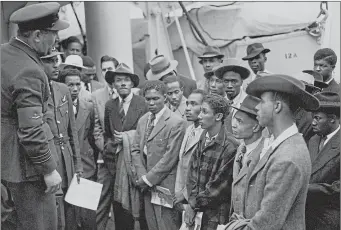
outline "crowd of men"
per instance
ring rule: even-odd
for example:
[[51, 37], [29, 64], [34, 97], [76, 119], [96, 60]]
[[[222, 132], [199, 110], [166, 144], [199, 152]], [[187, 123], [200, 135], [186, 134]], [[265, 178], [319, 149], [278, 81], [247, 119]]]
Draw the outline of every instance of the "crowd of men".
[[[265, 67], [269, 50], [259, 43], [249, 45], [242, 60], [226, 58], [217, 47], [207, 46], [198, 60], [205, 71], [206, 85], [198, 90], [196, 82], [176, 72], [177, 60], [169, 60], [162, 54], [151, 59], [146, 65], [143, 76], [136, 76], [129, 66], [105, 54], [100, 61], [105, 84], [98, 81], [95, 62], [89, 57], [82, 54], [82, 43], [72, 36], [64, 44], [64, 53], [54, 48], [57, 32], [68, 27], [68, 23], [58, 18], [59, 3], [49, 2], [27, 6], [13, 13], [10, 20], [18, 25], [18, 35], [1, 47], [1, 212], [3, 229], [53, 230], [58, 229], [177, 230], [181, 229], [226, 230], [252, 229], [257, 230], [305, 230], [329, 230], [340, 229], [340, 87], [332, 75], [338, 58], [332, 49], [326, 48], [318, 50], [312, 58], [312, 68], [290, 76], [268, 71]], [[74, 175], [104, 184], [97, 211], [74, 206], [63, 199]], [[155, 196], [168, 201], [167, 205], [155, 202]], [[252, 71], [240, 64], [246, 60]], [[140, 77], [146, 78], [145, 84], [140, 84]]]

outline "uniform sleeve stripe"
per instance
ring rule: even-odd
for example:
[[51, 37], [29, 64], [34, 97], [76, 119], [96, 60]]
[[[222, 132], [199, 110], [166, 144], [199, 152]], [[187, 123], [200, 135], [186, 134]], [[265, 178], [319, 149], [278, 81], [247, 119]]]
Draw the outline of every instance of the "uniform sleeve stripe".
[[39, 164], [43, 163], [47, 161], [51, 158], [50, 150], [49, 149], [46, 153], [40, 156], [36, 157], [30, 157], [30, 160], [31, 158], [33, 164]]

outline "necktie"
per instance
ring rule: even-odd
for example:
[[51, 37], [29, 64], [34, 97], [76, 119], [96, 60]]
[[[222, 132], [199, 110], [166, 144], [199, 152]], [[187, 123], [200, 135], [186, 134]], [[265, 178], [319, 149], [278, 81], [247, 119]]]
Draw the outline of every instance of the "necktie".
[[123, 98], [119, 106], [119, 115], [122, 122], [122, 124], [125, 118], [125, 114], [123, 106], [124, 102], [125, 102]]
[[73, 108], [74, 114], [77, 118], [78, 106], [78, 100], [74, 100], [76, 101], [73, 101]]
[[237, 149], [239, 150], [236, 150], [240, 152], [240, 154], [236, 162], [239, 164], [239, 165], [240, 170], [245, 162], [245, 156], [244, 158], [246, 151], [246, 146], [244, 144], [240, 144], [242, 145]]
[[321, 136], [321, 137], [319, 145], [319, 151], [318, 151], [319, 153], [322, 149], [327, 138], [326, 136]]

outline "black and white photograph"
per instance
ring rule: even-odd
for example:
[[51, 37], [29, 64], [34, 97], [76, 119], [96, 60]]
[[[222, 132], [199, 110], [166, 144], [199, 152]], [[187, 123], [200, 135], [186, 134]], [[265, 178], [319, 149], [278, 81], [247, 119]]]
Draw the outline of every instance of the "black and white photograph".
[[340, 68], [341, 3], [337, 1], [60, 1], [1, 1], [1, 81], [1, 229], [6, 230], [339, 230], [340, 226]]

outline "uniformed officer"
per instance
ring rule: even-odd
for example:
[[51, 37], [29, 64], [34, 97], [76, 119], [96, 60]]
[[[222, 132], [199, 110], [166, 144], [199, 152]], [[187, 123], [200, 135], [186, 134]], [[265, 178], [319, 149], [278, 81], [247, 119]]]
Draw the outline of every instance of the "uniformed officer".
[[61, 177], [57, 170], [58, 159], [55, 146], [50, 140], [53, 136], [49, 126], [44, 120], [43, 116], [47, 109], [47, 101], [50, 93], [47, 77], [43, 70], [40, 56], [46, 55], [54, 44], [56, 39], [58, 30], [66, 29], [70, 24], [58, 19], [59, 4], [55, 2], [47, 2], [28, 6], [15, 11], [10, 18], [11, 22], [18, 24], [18, 36], [1, 46], [1, 117], [1, 181], [9, 190], [13, 199], [18, 218], [17, 229], [44, 230], [57, 229], [56, 203], [54, 193], [61, 187]]
[[48, 101], [48, 110], [45, 116], [48, 124], [53, 134], [58, 156], [60, 160], [57, 169], [61, 175], [63, 180], [61, 190], [57, 192], [58, 216], [58, 229], [64, 229], [64, 225], [68, 229], [72, 229], [72, 227], [77, 225], [75, 221], [76, 219], [74, 207], [64, 201], [64, 197], [71, 182], [71, 180], [75, 172], [81, 177], [83, 171], [80, 153], [75, 117], [73, 110], [73, 103], [69, 89], [65, 84], [57, 82], [58, 76], [63, 73], [63, 71], [57, 75], [58, 71], [57, 56], [59, 52], [52, 51], [49, 55], [41, 57], [45, 71], [49, 79], [49, 84], [51, 92], [51, 96]]

